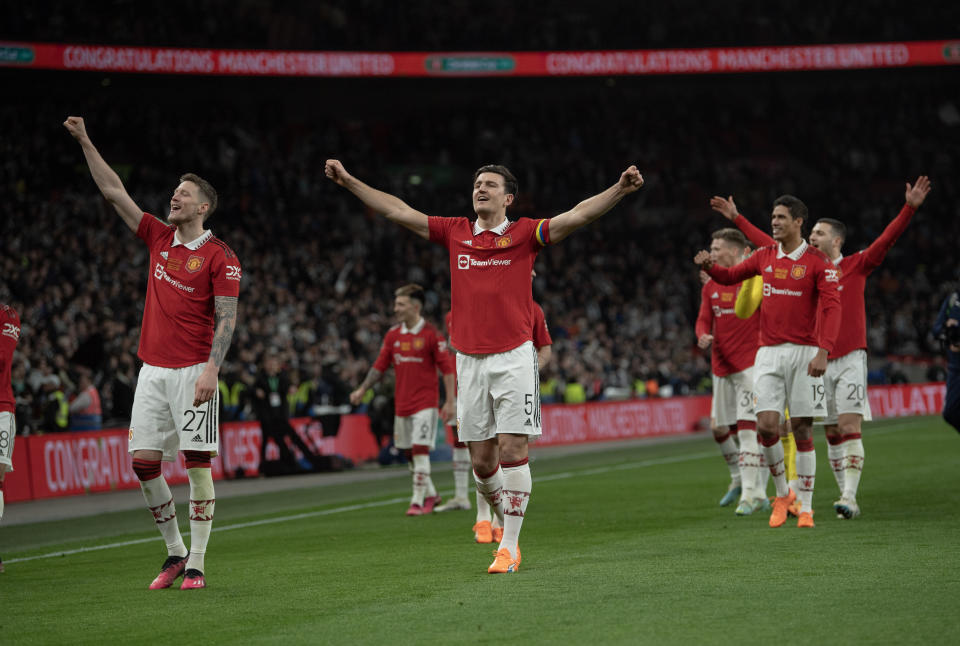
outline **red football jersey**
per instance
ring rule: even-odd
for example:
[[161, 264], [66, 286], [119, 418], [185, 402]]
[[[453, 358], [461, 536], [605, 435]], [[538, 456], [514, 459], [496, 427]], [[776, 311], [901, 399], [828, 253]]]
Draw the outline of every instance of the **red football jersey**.
[[196, 240], [184, 244], [175, 240], [175, 227], [163, 223], [146, 212], [141, 220], [137, 235], [148, 245], [150, 256], [147, 290], [138, 356], [148, 364], [161, 367], [176, 368], [204, 363], [208, 360], [214, 334], [214, 296], [238, 296], [241, 273], [239, 260], [230, 248], [208, 230]]
[[839, 272], [824, 254], [803, 241], [790, 255], [783, 255], [778, 245], [761, 248], [740, 264], [727, 268], [714, 264], [707, 273], [721, 284], [733, 285], [755, 275], [763, 276], [763, 303], [760, 309], [760, 346], [770, 346], [786, 343], [815, 346], [832, 352], [839, 330], [841, 314], [838, 289]]
[[521, 218], [516, 221], [506, 220], [493, 230], [482, 231], [466, 218], [429, 217], [429, 240], [447, 246], [450, 261], [452, 311], [456, 312], [450, 331], [451, 343], [458, 351], [470, 354], [488, 354], [508, 351], [531, 339], [534, 322], [531, 273], [537, 253], [549, 242], [549, 220], [536, 220]]
[[420, 322], [410, 330], [403, 324], [394, 325], [386, 334], [378, 357], [373, 366], [377, 370], [384, 373], [392, 364], [395, 372], [395, 415], [403, 417], [409, 416], [421, 410], [439, 407], [439, 392], [437, 374], [438, 369], [444, 374], [453, 374], [455, 370], [454, 358], [447, 350], [446, 343], [433, 326], [421, 318]]
[[739, 319], [735, 313], [736, 296], [743, 284], [722, 285], [711, 279], [703, 286], [701, 296], [701, 305], [695, 328], [697, 338], [705, 334], [714, 335], [711, 354], [712, 374], [722, 377], [740, 372], [753, 365], [759, 341], [759, 316], [755, 313], [746, 319]]
[[15, 398], [12, 387], [11, 371], [14, 352], [20, 336], [21, 327], [19, 315], [12, 307], [0, 303], [0, 412], [15, 412]]
[[[839, 358], [855, 350], [867, 348], [865, 305], [864, 297], [866, 278], [880, 264], [891, 247], [905, 230], [917, 210], [905, 203], [895, 219], [889, 223], [883, 232], [868, 248], [850, 256], [842, 256], [836, 265], [839, 269], [839, 288], [842, 324], [835, 345], [829, 355], [830, 359]], [[741, 215], [738, 215], [734, 222], [755, 245], [775, 244], [773, 239], [754, 226]]]
[[890, 222], [881, 235], [868, 248], [850, 256], [843, 256], [836, 264], [840, 271], [839, 289], [843, 324], [834, 347], [829, 356], [830, 359], [839, 358], [855, 350], [867, 348], [865, 302], [864, 295], [867, 276], [882, 262], [889, 250], [906, 228], [916, 211], [906, 203], [896, 218]]
[[545, 316], [541, 306], [535, 302], [533, 303], [534, 311], [533, 344], [536, 349], [552, 345], [552, 338], [545, 320]]

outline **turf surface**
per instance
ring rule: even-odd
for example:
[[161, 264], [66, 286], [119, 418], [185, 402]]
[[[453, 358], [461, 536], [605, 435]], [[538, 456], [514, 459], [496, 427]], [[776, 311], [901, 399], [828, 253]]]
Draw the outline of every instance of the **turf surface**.
[[[5, 644], [160, 643], [519, 643], [661, 644], [956, 643], [960, 622], [951, 604], [960, 596], [960, 563], [957, 558], [959, 436], [936, 417], [871, 423], [865, 426], [866, 468], [859, 499], [864, 516], [854, 521], [836, 520], [829, 504], [838, 496], [819, 429], [815, 530], [798, 530], [793, 519], [776, 531], [767, 527], [767, 515], [741, 518], [716, 504], [726, 487], [726, 469], [711, 439], [641, 446], [563, 457], [540, 457], [533, 462], [534, 490], [521, 538], [523, 561], [517, 575], [486, 575], [493, 548], [472, 543], [473, 511], [404, 518], [410, 478], [402, 471], [387, 480], [220, 500], [206, 561], [208, 588], [202, 591], [146, 590], [166, 554], [145, 510], [107, 514], [85, 519], [0, 528], [0, 550], [8, 570], [0, 576], [0, 642]], [[434, 477], [443, 491], [453, 486], [447, 470]], [[189, 530], [184, 505], [178, 505], [182, 531]]]

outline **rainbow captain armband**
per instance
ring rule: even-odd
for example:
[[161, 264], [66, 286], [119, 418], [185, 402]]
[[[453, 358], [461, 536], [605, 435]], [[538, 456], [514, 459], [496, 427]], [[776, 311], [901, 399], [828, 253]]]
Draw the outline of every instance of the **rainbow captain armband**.
[[547, 219], [542, 219], [537, 222], [535, 229], [535, 235], [537, 240], [541, 246], [545, 246], [549, 244], [549, 227]]
[[738, 318], [742, 319], [746, 319], [752, 316], [759, 307], [762, 301], [763, 293], [763, 281], [761, 275], [756, 275], [743, 282], [737, 296], [735, 304], [735, 313]]

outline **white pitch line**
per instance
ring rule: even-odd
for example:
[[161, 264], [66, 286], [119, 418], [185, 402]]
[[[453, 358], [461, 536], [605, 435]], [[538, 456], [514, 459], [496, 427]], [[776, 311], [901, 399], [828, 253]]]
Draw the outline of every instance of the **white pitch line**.
[[[625, 463], [612, 466], [564, 472], [537, 477], [536, 481], [540, 483], [580, 476], [597, 475], [616, 471], [648, 467], [715, 457], [716, 452], [703, 452], [689, 455]], [[318, 517], [400, 503], [408, 499], [407, 496], [380, 501], [351, 505], [330, 509], [271, 518], [217, 527], [213, 531], [220, 532]], [[6, 564], [51, 558], [153, 542], [158, 538], [153, 537], [86, 547], [32, 556], [9, 559]], [[878, 435], [887, 433], [907, 425], [902, 423], [879, 429], [871, 430], [870, 435]], [[188, 536], [191, 532], [184, 532], [183, 536]]]

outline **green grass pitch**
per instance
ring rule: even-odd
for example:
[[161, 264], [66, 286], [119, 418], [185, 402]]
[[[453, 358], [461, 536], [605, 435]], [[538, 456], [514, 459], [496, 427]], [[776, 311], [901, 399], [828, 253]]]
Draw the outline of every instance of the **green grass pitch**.
[[[727, 486], [727, 471], [711, 439], [620, 447], [578, 455], [536, 457], [532, 465], [535, 486], [521, 536], [522, 564], [517, 575], [487, 575], [493, 547], [472, 543], [473, 511], [406, 519], [409, 478], [403, 469], [387, 480], [220, 499], [206, 560], [208, 588], [202, 591], [146, 590], [166, 554], [146, 510], [113, 513], [89, 518], [0, 528], [0, 550], [8, 570], [0, 576], [0, 641], [4, 644], [258, 644], [549, 644], [937, 644], [956, 643], [960, 629], [955, 603], [960, 596], [959, 435], [935, 417], [877, 422], [865, 425], [866, 466], [859, 499], [864, 515], [855, 521], [836, 520], [829, 503], [837, 497], [821, 429], [817, 428], [818, 476], [814, 505], [816, 529], [798, 530], [793, 519], [777, 530], [767, 528], [767, 515], [742, 518], [716, 504]], [[452, 474], [442, 469], [434, 479], [446, 494], [452, 487]], [[47, 558], [30, 558], [99, 545], [110, 547]], [[179, 504], [181, 529], [188, 532], [185, 505]]]

